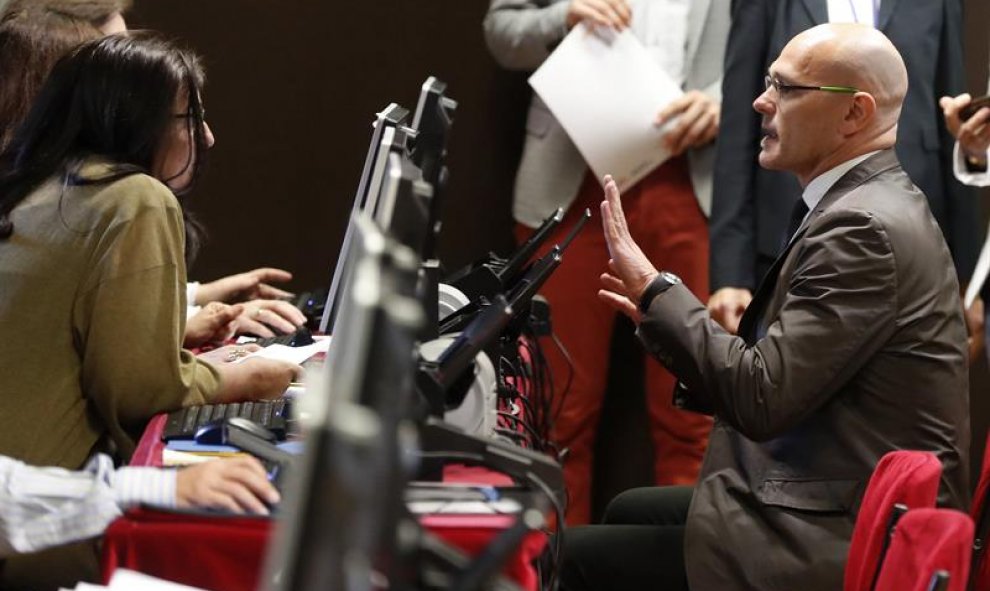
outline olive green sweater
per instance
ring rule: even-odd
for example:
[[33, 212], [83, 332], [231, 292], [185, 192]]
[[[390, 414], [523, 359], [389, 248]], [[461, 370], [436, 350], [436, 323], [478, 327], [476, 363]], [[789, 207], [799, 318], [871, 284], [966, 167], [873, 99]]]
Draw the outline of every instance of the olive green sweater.
[[[147, 420], [154, 414], [210, 400], [220, 384], [217, 371], [181, 348], [184, 325], [185, 298], [184, 229], [180, 206], [172, 193], [156, 179], [140, 173], [107, 183], [63, 183], [61, 176], [42, 185], [12, 211], [13, 235], [0, 243], [0, 453], [34, 464], [79, 468], [94, 450], [113, 449], [126, 460], [131, 454]], [[78, 173], [79, 178], [93, 180], [109, 176], [110, 168], [104, 161], [89, 160]]]

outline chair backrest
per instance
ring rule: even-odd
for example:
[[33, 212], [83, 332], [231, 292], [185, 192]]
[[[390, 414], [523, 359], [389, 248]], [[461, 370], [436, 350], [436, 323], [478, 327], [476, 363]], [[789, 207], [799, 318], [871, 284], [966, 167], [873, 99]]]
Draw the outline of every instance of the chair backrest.
[[928, 591], [934, 576], [938, 571], [946, 571], [949, 576], [946, 591], [965, 591], [968, 575], [974, 528], [973, 522], [967, 514], [951, 509], [922, 508], [909, 510], [900, 520], [893, 535], [888, 553], [882, 565], [877, 582], [876, 591]]
[[929, 452], [898, 450], [886, 454], [879, 461], [869, 481], [857, 516], [844, 575], [844, 591], [870, 591], [876, 578], [892, 512], [896, 504], [904, 504], [910, 509], [935, 507], [942, 467], [936, 456]]
[[990, 493], [990, 434], [988, 434], [980, 476], [972, 504], [970, 515], [975, 524], [974, 545], [971, 567], [970, 591], [990, 591], [990, 560], [987, 559], [986, 552], [987, 539], [990, 535], [990, 514], [988, 500]]

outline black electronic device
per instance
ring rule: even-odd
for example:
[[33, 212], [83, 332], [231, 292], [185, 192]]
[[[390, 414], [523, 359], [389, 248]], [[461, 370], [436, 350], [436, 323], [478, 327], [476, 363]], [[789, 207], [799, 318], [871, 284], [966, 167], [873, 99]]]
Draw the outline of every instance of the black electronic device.
[[555, 228], [562, 221], [564, 214], [563, 209], [558, 208], [554, 213], [546, 218], [535, 232], [507, 259], [502, 259], [492, 253], [484, 260], [473, 264], [456, 272], [447, 278], [447, 282], [465, 294], [473, 302], [479, 302], [483, 299], [489, 299], [495, 295], [508, 289], [518, 279], [520, 272], [546, 242]]
[[974, 115], [982, 108], [990, 107], [990, 95], [986, 95], [974, 98], [965, 106], [960, 109], [959, 114], [960, 120], [965, 121], [972, 117]]
[[197, 443], [208, 445], [219, 445], [226, 444], [231, 431], [238, 431], [248, 433], [255, 437], [265, 441], [272, 442], [277, 441], [277, 436], [273, 431], [247, 418], [236, 416], [228, 418], [211, 421], [198, 428], [194, 438]]
[[447, 85], [431, 75], [422, 85], [413, 120], [412, 126], [416, 133], [410, 153], [413, 163], [422, 171], [422, 179], [433, 187], [433, 196], [428, 205], [428, 230], [425, 235], [423, 243], [416, 247], [421, 254], [424, 261], [435, 257], [436, 241], [441, 229], [440, 213], [441, 199], [446, 185], [448, 173], [444, 163], [449, 132], [457, 106], [457, 102], [445, 96]]
[[409, 467], [403, 459], [412, 427], [403, 421], [413, 397], [414, 343], [423, 316], [419, 302], [412, 295], [417, 269], [414, 255], [404, 246], [388, 241], [366, 214], [355, 214], [355, 241], [361, 256], [353, 261], [354, 275], [343, 294], [334, 340], [343, 344], [332, 349], [327, 364], [327, 392], [307, 391], [312, 402], [304, 428], [304, 452], [291, 472], [282, 507], [282, 517], [269, 555], [264, 586], [276, 590], [356, 589], [371, 585], [372, 571], [392, 582], [386, 587], [398, 589], [402, 563], [409, 550], [398, 526], [403, 508], [402, 491]]
[[275, 344], [292, 347], [300, 347], [309, 345], [315, 342], [311, 332], [305, 325], [292, 332], [268, 337], [259, 338], [253, 342], [262, 347], [267, 347]]
[[549, 500], [556, 505], [562, 507], [566, 498], [565, 484], [560, 464], [544, 454], [492, 439], [478, 437], [465, 433], [456, 427], [434, 418], [429, 418], [420, 430], [421, 445], [425, 455], [431, 457], [446, 457], [452, 462], [485, 466], [507, 475], [518, 483], [528, 485], [547, 495]]
[[[513, 285], [508, 286], [506, 299], [513, 310], [516, 318], [521, 318], [528, 313], [531, 300], [561, 262], [563, 254], [573, 240], [582, 229], [590, 216], [590, 211], [586, 210], [570, 231], [561, 244], [557, 245], [548, 253], [531, 264], [523, 275]], [[463, 330], [472, 320], [477, 313], [489, 304], [482, 298], [472, 302], [463, 308], [446, 317], [440, 324], [440, 335]]]
[[[371, 139], [351, 211], [351, 221], [358, 212], [367, 212], [373, 216], [375, 211], [388, 156], [394, 148], [404, 150], [411, 130], [405, 127], [408, 121], [409, 111], [392, 102], [376, 116]], [[350, 253], [354, 230], [350, 222], [346, 228], [344, 238], [333, 273], [322, 316], [319, 327], [320, 332], [326, 334], [333, 328], [338, 310], [340, 295], [345, 290], [347, 279], [352, 271], [346, 263], [351, 257]]]
[[209, 423], [236, 417], [248, 419], [273, 432], [280, 441], [287, 437], [288, 425], [292, 403], [287, 397], [279, 399], [191, 406], [168, 413], [162, 435], [162, 441], [193, 439], [200, 428]]
[[422, 173], [405, 154], [400, 152], [392, 152], [388, 156], [385, 166], [381, 188], [374, 219], [391, 237], [413, 250], [420, 258], [425, 260], [421, 251], [426, 237], [430, 230], [430, 210], [433, 197], [433, 187], [422, 179]]
[[472, 367], [477, 354], [487, 348], [498, 339], [501, 333], [512, 317], [512, 309], [503, 296], [498, 295], [486, 309], [476, 316], [440, 355], [435, 362], [420, 360], [417, 378], [417, 387], [428, 408], [428, 414], [437, 417], [442, 417], [445, 411], [460, 406], [474, 377], [473, 372], [467, 371]]

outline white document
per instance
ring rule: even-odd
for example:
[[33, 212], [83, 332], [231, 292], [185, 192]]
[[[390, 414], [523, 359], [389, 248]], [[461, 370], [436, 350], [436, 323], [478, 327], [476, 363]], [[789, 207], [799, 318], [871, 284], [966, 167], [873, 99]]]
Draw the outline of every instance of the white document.
[[980, 292], [990, 272], [990, 240], [987, 240], [983, 246], [969, 284], [964, 297], [964, 307], [967, 309], [971, 306]]
[[270, 345], [236, 360], [232, 363], [239, 363], [257, 357], [281, 360], [297, 364], [301, 364], [318, 353], [326, 353], [330, 345], [331, 337], [316, 336], [313, 343], [309, 345], [298, 347], [292, 347], [276, 344]]
[[627, 29], [620, 33], [604, 28], [588, 28], [582, 23], [575, 27], [537, 71], [530, 77], [529, 82], [571, 138], [599, 180], [606, 174], [611, 174], [622, 191], [632, 186], [671, 156], [661, 141], [666, 128], [653, 125], [661, 109], [682, 94], [680, 87], [652, 58], [638, 39]]
[[126, 569], [116, 569], [107, 588], [111, 590], [144, 591], [205, 591], [199, 588], [185, 585], [168, 581]]

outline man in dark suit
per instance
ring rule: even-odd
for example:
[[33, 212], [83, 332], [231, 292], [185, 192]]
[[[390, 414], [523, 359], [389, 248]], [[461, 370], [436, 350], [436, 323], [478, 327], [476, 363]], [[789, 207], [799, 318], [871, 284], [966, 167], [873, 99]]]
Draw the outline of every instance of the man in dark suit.
[[[876, 27], [892, 41], [904, 58], [910, 83], [899, 124], [896, 152], [906, 172], [925, 195], [949, 245], [960, 277], [967, 281], [976, 261], [980, 242], [978, 203], [971, 191], [952, 178], [953, 139], [944, 125], [937, 102], [941, 95], [958, 95], [965, 87], [960, 0], [841, 0], [735, 0], [726, 55], [723, 95], [751, 99], [761, 93], [765, 71], [789, 39], [812, 26], [840, 20], [856, 20]], [[759, 118], [742, 101], [725, 103], [717, 142], [712, 211], [710, 221], [711, 257], [709, 310], [728, 330], [734, 331], [755, 287], [781, 250], [788, 213], [802, 191], [792, 176], [758, 167]]]
[[[967, 505], [968, 395], [964, 321], [949, 251], [925, 198], [901, 168], [893, 149], [908, 79], [902, 59], [888, 39], [874, 28], [853, 24], [814, 27], [792, 39], [769, 69], [764, 90], [753, 105], [761, 117], [760, 166], [793, 173], [804, 191], [792, 217], [795, 230], [759, 288], [734, 337], [713, 321], [705, 306], [668, 273], [657, 271], [630, 237], [615, 184], [607, 179], [602, 218], [611, 259], [599, 296], [637, 322], [644, 345], [686, 385], [688, 398], [715, 411], [716, 421], [697, 487], [692, 492], [671, 487], [630, 491], [617, 498], [606, 513], [606, 525], [568, 530], [562, 579], [566, 589], [663, 587], [702, 590], [832, 590], [841, 588], [846, 554], [862, 492], [879, 457], [894, 449], [930, 450], [944, 465], [940, 503], [958, 508]], [[683, 571], [662, 571], [660, 556], [683, 555]]]

